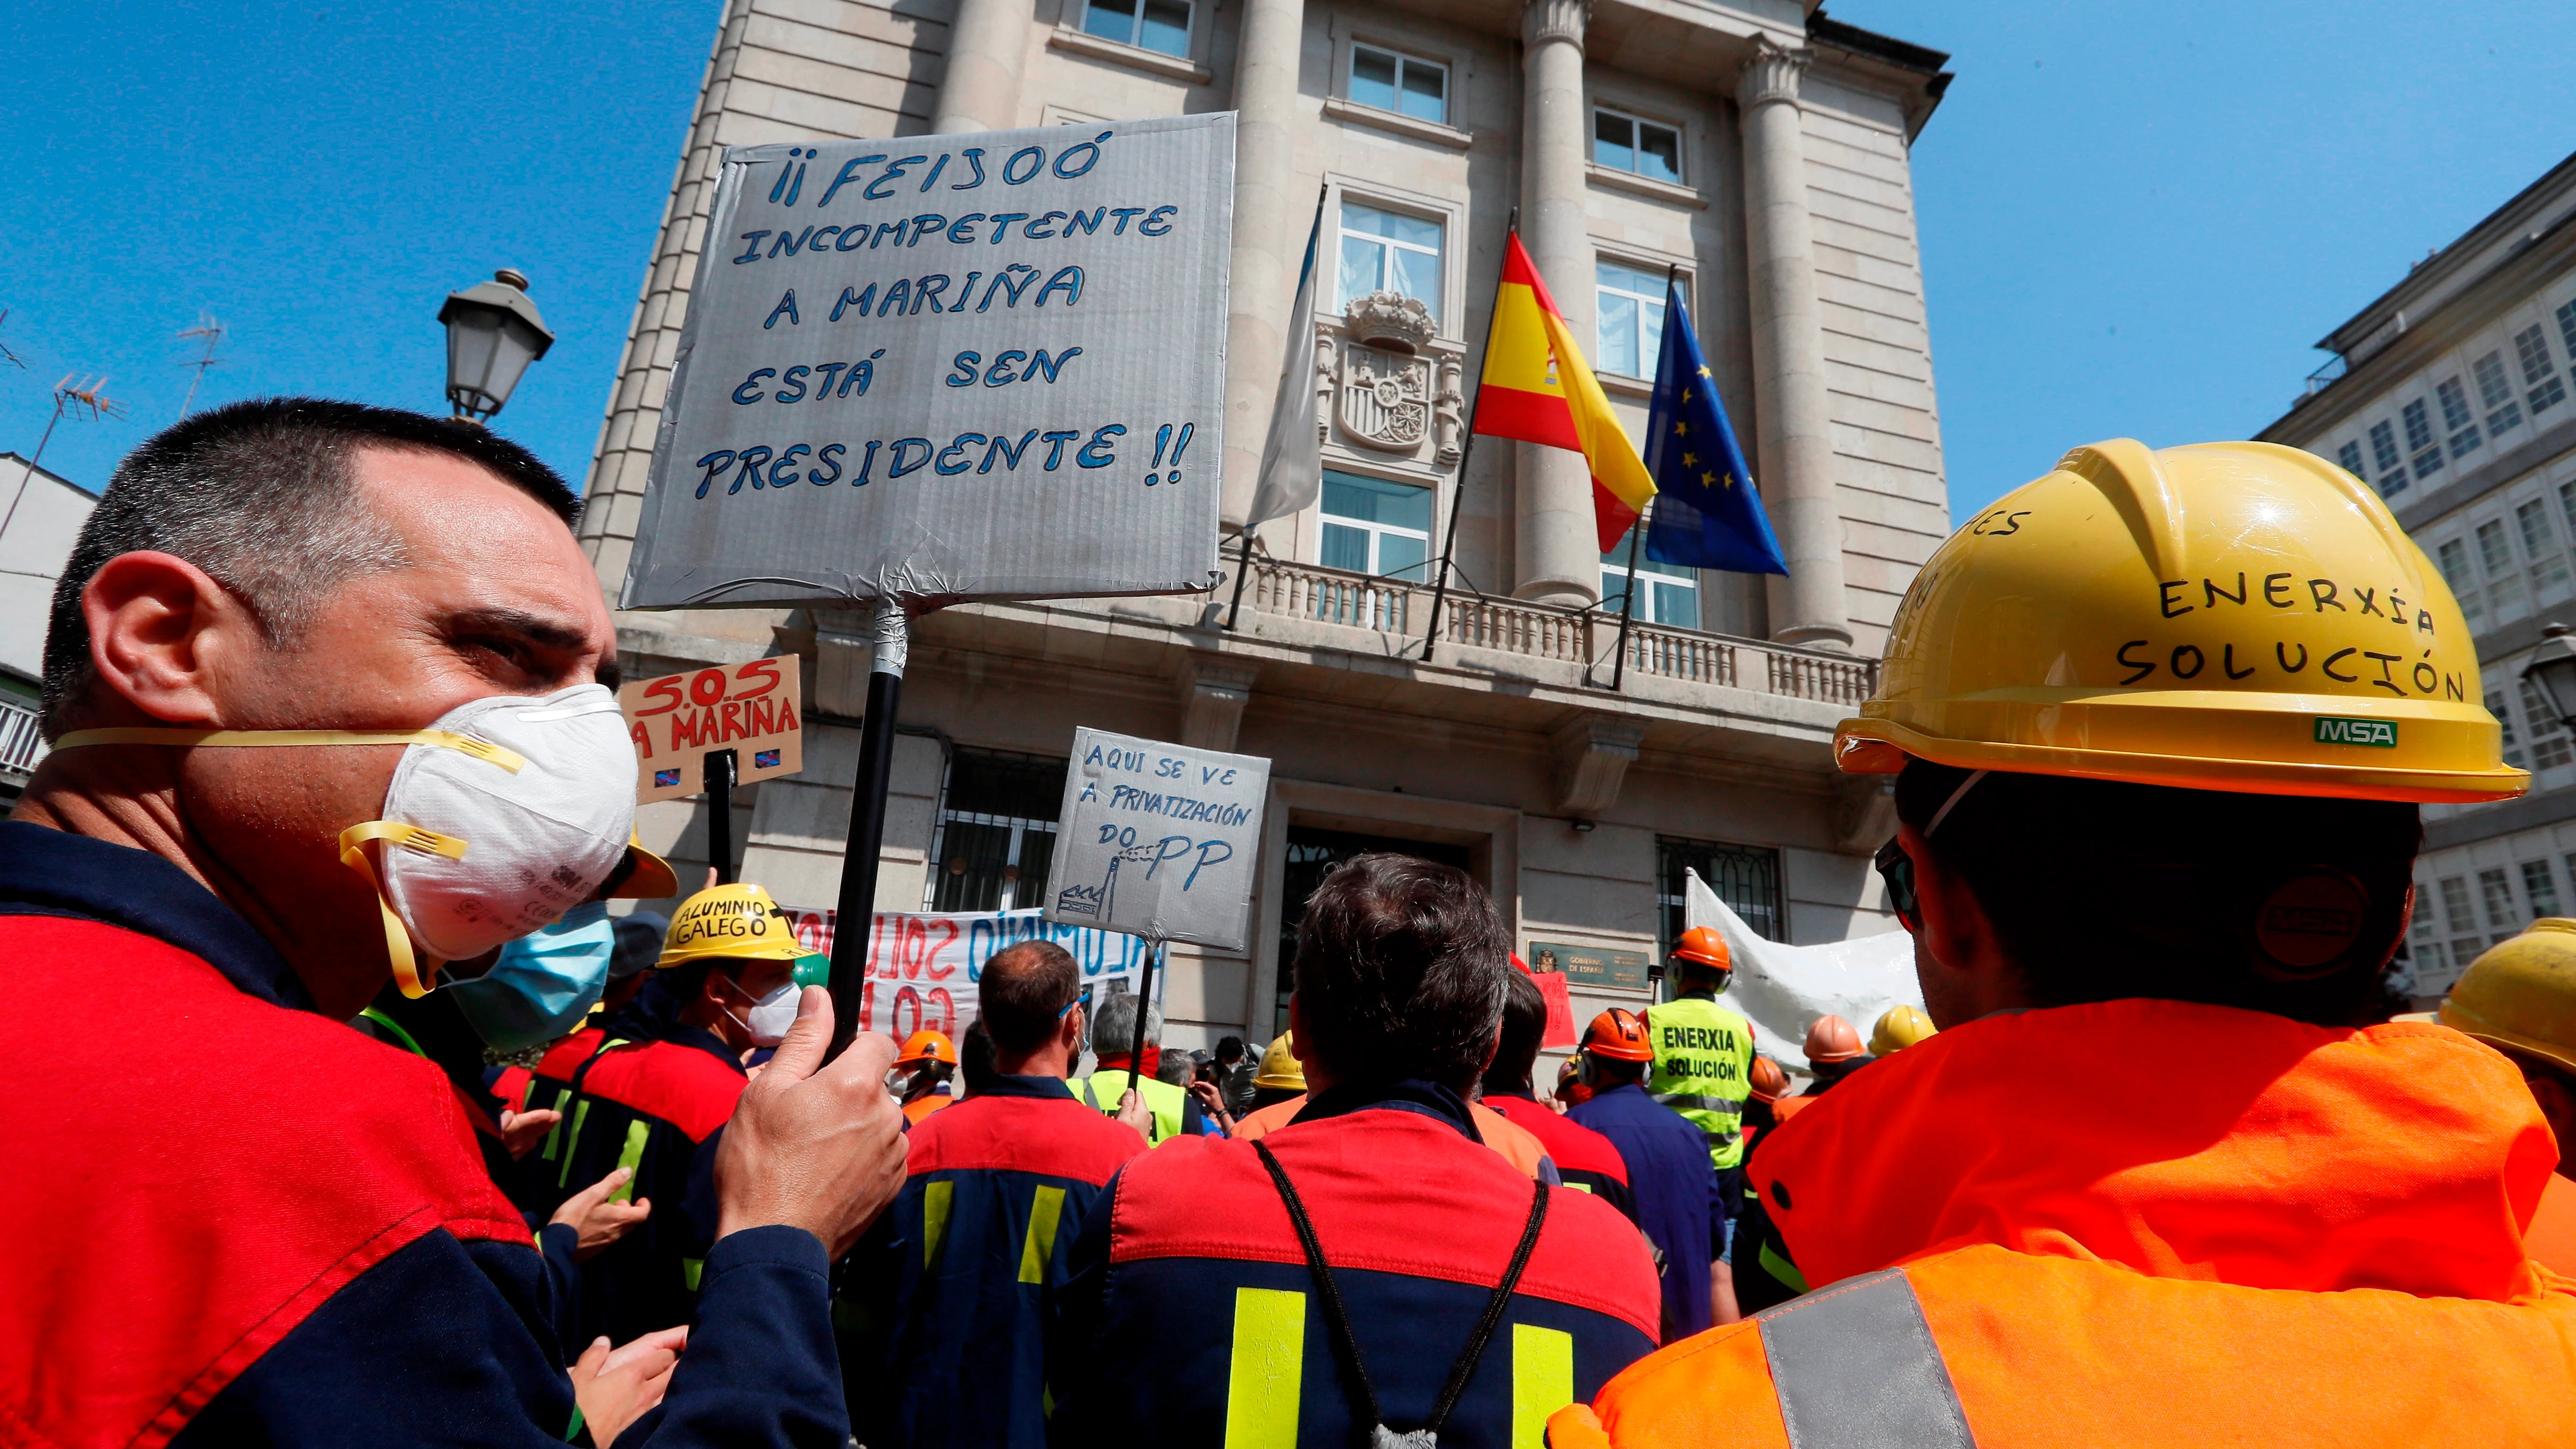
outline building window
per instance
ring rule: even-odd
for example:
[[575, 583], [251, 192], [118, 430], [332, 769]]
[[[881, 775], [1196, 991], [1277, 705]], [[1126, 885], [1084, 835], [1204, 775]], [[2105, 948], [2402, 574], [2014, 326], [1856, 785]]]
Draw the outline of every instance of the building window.
[[1346, 201], [1341, 208], [1337, 309], [1374, 291], [1389, 290], [1421, 301], [1436, 317], [1441, 305], [1442, 224]]
[[958, 748], [949, 761], [932, 853], [934, 865], [923, 908], [943, 912], [972, 912], [1038, 908], [1043, 901], [1069, 763], [1066, 759]]
[[1596, 262], [1597, 362], [1603, 371], [1636, 378], [1651, 378], [1659, 360], [1666, 305], [1665, 277], [1642, 269], [1608, 261]]
[[1682, 180], [1679, 137], [1676, 129], [1606, 109], [1595, 109], [1594, 162], [1605, 167], [1677, 184]]
[[2557, 373], [2541, 327], [2535, 324], [2514, 338], [2526, 388], [2525, 399], [2530, 411], [2535, 417], [2565, 399], [2565, 389]]
[[2499, 352], [2492, 351], [2476, 359], [2473, 369], [2482, 404], [2487, 410], [2487, 430], [2491, 436], [2520, 425], [2521, 419], [2520, 404], [2516, 401]]
[[2571, 537], [2576, 537], [2576, 481], [2559, 485], [2557, 496], [2561, 504], [2561, 513], [2571, 532]]
[[2455, 538], [2440, 543], [2435, 551], [2439, 567], [2466, 619], [2473, 626], [2483, 619], [2485, 614], [2483, 590], [2479, 588], [2469, 566], [2466, 542]]
[[2344, 470], [2358, 478], [2366, 476], [2360, 444], [2356, 442], [2345, 442], [2338, 448], [2338, 462]]
[[2572, 358], [2576, 358], [2576, 300], [2557, 307], [2555, 314], [2560, 329], [2562, 340]]
[[1329, 567], [1424, 582], [1433, 517], [1433, 492], [1428, 488], [1327, 469], [1323, 475], [1322, 500], [1323, 519], [1320, 562]]
[[2517, 768], [2525, 768], [2525, 757], [2518, 743], [2513, 716], [2506, 706], [2502, 691], [2487, 691], [2484, 696], [2484, 703], [2487, 710], [2498, 722], [2500, 729], [2500, 741], [2504, 762]]
[[2514, 564], [2502, 521], [2489, 521], [2476, 528], [2475, 536], [2481, 563], [2489, 581], [2489, 596], [2499, 622], [2523, 609], [2525, 597], [2522, 579]]
[[2551, 712], [2534, 684], [2526, 679], [2518, 682], [2518, 692], [2532, 740], [2532, 769], [2545, 770], [2568, 764], [2576, 756], [2563, 725]]
[[1659, 960], [1666, 956], [1685, 928], [1687, 883], [1685, 872], [1695, 871], [1723, 902], [1762, 938], [1777, 941], [1785, 939], [1780, 880], [1780, 855], [1775, 849], [1659, 837], [1658, 893], [1660, 943]]
[[2499, 867], [2479, 871], [2480, 893], [2488, 926], [2497, 931], [2510, 933], [2522, 922], [2517, 913], [2511, 885], [2506, 871]]
[[[1636, 601], [1636, 621], [1686, 629], [1699, 629], [1700, 612], [1697, 573], [1686, 566], [1663, 563], [1647, 558], [1640, 549], [1636, 564], [1645, 584]], [[1621, 601], [1627, 591], [1630, 541], [1643, 519], [1602, 556], [1602, 600], [1605, 611], [1627, 607]]]
[[1192, 18], [1192, 0], [1088, 0], [1083, 27], [1086, 33], [1130, 45], [1175, 56], [1187, 56]]
[[2408, 447], [2413, 454], [2414, 476], [2420, 480], [2444, 466], [2444, 458], [2440, 447], [2436, 441], [2425, 402], [2421, 398], [2405, 403], [2401, 411]]
[[1446, 66], [1370, 46], [1353, 45], [1348, 96], [1355, 103], [1436, 123], [1446, 123]]
[[2436, 390], [2445, 426], [2449, 432], [2448, 445], [2452, 457], [2457, 458], [2480, 446], [2481, 440], [2474, 413], [2467, 399], [2465, 390], [2457, 377], [2440, 382]]
[[2462, 965], [2474, 959], [2485, 947], [2472, 911], [2465, 878], [2451, 876], [2440, 883], [2447, 921], [2454, 936], [2450, 946], [2453, 963]]
[[2520, 866], [2525, 895], [2534, 918], [2556, 916], [2560, 909], [2552, 868], [2546, 860], [2524, 861]]
[[2536, 500], [2518, 505], [2515, 516], [2536, 600], [2564, 590], [2569, 580], [2569, 570], [2564, 552], [2557, 545], [2544, 503]]
[[2384, 496], [2393, 496], [2406, 488], [2408, 481], [2404, 458], [2396, 443], [2393, 425], [2385, 420], [2372, 424], [2369, 431], [2374, 461], [2379, 473], [2379, 487]]

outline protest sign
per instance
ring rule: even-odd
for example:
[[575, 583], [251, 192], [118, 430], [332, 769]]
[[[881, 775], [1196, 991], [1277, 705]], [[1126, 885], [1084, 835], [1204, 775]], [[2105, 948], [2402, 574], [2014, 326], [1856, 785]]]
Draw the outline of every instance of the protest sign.
[[1568, 977], [1560, 972], [1546, 971], [1534, 973], [1532, 979], [1539, 988], [1546, 1007], [1546, 1015], [1540, 1046], [1548, 1049], [1576, 1047], [1580, 1042], [1574, 1023]]
[[1215, 586], [1235, 118], [1224, 113], [1111, 124], [727, 149], [665, 404], [621, 605], [636, 608], [1167, 593]]
[[1725, 938], [1734, 967], [1734, 982], [1724, 1001], [1752, 1025], [1757, 1050], [1793, 1068], [1808, 1067], [1803, 1048], [1806, 1033], [1823, 1014], [1840, 1015], [1866, 1036], [1882, 1013], [1896, 1005], [1924, 1006], [1924, 998], [1914, 965], [1913, 936], [1900, 927], [1870, 937], [1801, 947], [1768, 940], [1752, 929], [1692, 870], [1685, 882], [1685, 927], [1712, 926]]
[[728, 669], [713, 667], [626, 684], [619, 695], [639, 760], [638, 804], [696, 794], [705, 790], [704, 761], [710, 751], [729, 748], [735, 752], [734, 784], [798, 773], [802, 767], [802, 731], [796, 705], [801, 698], [799, 656], [791, 654], [756, 660]]
[[1269, 766], [1268, 759], [1212, 752], [1081, 728], [1076, 734], [1048, 885], [1046, 919], [1234, 951], [1244, 950]]
[[[867, 955], [868, 969], [855, 1012], [856, 1030], [882, 1032], [900, 1040], [919, 1029], [934, 1029], [958, 1040], [979, 1014], [977, 982], [984, 962], [1004, 947], [1032, 940], [1048, 940], [1064, 948], [1077, 962], [1085, 1007], [1111, 992], [1138, 990], [1139, 972], [1151, 948], [1139, 938], [1096, 929], [1048, 924], [1036, 910], [977, 913], [878, 913], [873, 917]], [[798, 941], [809, 950], [832, 953], [837, 914], [829, 909], [785, 907]]]

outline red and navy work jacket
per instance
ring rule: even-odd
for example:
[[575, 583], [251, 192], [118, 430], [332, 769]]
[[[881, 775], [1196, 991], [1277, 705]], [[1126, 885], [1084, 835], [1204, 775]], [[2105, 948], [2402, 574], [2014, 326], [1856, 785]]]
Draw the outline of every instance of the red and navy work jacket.
[[[0, 823], [0, 989], [19, 1002], [54, 998], [70, 980], [115, 982], [115, 1030], [67, 1032], [40, 1011], [0, 1012], [0, 1090], [46, 1109], [0, 1114], [0, 1153], [23, 1177], [0, 1201], [0, 1441], [61, 1446], [428, 1444], [559, 1445], [579, 1430], [526, 1227], [484, 1174], [451, 1086], [435, 1066], [319, 1015], [300, 980], [250, 924], [178, 867], [149, 853], [20, 822]], [[775, 1226], [735, 1233], [716, 1248], [690, 1353], [661, 1406], [636, 1427], [655, 1444], [840, 1444], [847, 1420], [829, 1343], [824, 1251], [809, 1232]]]
[[[1554, 1407], [1591, 1398], [1608, 1379], [1655, 1347], [1659, 1304], [1655, 1271], [1644, 1239], [1616, 1210], [1577, 1190], [1539, 1186], [1478, 1140], [1461, 1099], [1432, 1083], [1336, 1087], [1265, 1139], [1296, 1188], [1322, 1247], [1387, 1426], [1400, 1431], [1422, 1426], [1524, 1235], [1534, 1190], [1550, 1193], [1544, 1229], [1506, 1311], [1438, 1438], [1444, 1449], [1506, 1449], [1535, 1442]], [[1057, 1444], [1252, 1444], [1344, 1447], [1366, 1438], [1296, 1231], [1253, 1143], [1181, 1137], [1131, 1161], [1085, 1219], [1049, 1348]]]
[[1529, 1095], [1484, 1093], [1481, 1104], [1537, 1137], [1567, 1186], [1588, 1192], [1616, 1208], [1633, 1222], [1638, 1215], [1625, 1163], [1611, 1140], [1574, 1122]]
[[1665, 1257], [1662, 1276], [1663, 1328], [1667, 1342], [1707, 1330], [1713, 1321], [1709, 1264], [1717, 1260], [1725, 1247], [1726, 1206], [1722, 1179], [1709, 1160], [1705, 1137], [1698, 1126], [1649, 1096], [1637, 1082], [1601, 1089], [1569, 1110], [1569, 1119], [1610, 1139], [1628, 1168], [1640, 1228]]
[[[573, 1075], [607, 1042], [604, 1028], [591, 1024], [550, 1045], [534, 1068], [509, 1067], [495, 1076], [490, 1092], [502, 1109], [514, 1112], [569, 1109]], [[538, 1152], [515, 1163], [511, 1169], [493, 1173], [523, 1210], [542, 1219], [562, 1200], [555, 1181], [561, 1174], [561, 1133], [551, 1133]]]
[[[606, 1023], [599, 1049], [571, 1070], [566, 1092], [548, 1094], [564, 1114], [532, 1157], [539, 1165], [538, 1188], [546, 1213], [622, 1166], [635, 1174], [613, 1200], [650, 1202], [651, 1213], [643, 1225], [581, 1266], [577, 1316], [583, 1341], [602, 1332], [620, 1344], [638, 1334], [689, 1322], [718, 1221], [713, 1168], [722, 1133], [749, 1078], [724, 1041], [702, 1028], [679, 1022], [641, 998]], [[545, 1093], [549, 1081], [541, 1066], [537, 1090]]]
[[1046, 1444], [1045, 1324], [1068, 1277], [1073, 1233], [1121, 1166], [1147, 1149], [1139, 1134], [1083, 1105], [1059, 1077], [1004, 1075], [978, 1079], [971, 1095], [910, 1127], [908, 1181], [881, 1230], [853, 1260], [845, 1298], [873, 1297], [880, 1306], [860, 1316], [843, 1340], [845, 1371], [862, 1441], [873, 1446], [1010, 1446], [1033, 1449]]

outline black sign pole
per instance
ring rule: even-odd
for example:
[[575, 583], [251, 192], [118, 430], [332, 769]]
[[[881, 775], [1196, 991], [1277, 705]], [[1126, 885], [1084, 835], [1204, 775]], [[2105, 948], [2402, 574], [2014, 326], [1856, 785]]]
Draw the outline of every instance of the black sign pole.
[[736, 778], [736, 754], [731, 748], [711, 752], [702, 760], [709, 814], [707, 834], [710, 864], [714, 867], [718, 884], [733, 884], [738, 880], [732, 836], [733, 790]]
[[1151, 1004], [1151, 994], [1156, 967], [1164, 949], [1164, 942], [1159, 938], [1148, 938], [1148, 953], [1142, 967], [1135, 1028], [1129, 1061], [1130, 1084], [1140, 1103], [1145, 1102], [1141, 1084], [1145, 1076], [1142, 1054], [1146, 1038], [1147, 1014]]
[[873, 649], [835, 925], [829, 979], [836, 1024], [830, 1055], [835, 1057], [855, 1038], [872, 934], [874, 904], [901, 689], [909, 643], [909, 616], [900, 601], [879, 602], [873, 628]]

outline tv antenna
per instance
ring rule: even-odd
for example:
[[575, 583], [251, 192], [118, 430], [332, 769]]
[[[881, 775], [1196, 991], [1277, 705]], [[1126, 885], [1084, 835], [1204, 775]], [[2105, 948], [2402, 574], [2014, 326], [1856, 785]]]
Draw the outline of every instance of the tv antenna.
[[[0, 363], [13, 365], [23, 370], [26, 366], [25, 362], [3, 343], [0, 343]], [[0, 308], [0, 325], [4, 325], [8, 314], [8, 309]]]
[[56, 407], [33, 457], [28, 459], [19, 484], [6, 513], [0, 515], [0, 535], [4, 535], [24, 495], [28, 484], [55, 427], [66, 413], [92, 421], [123, 418], [127, 411], [124, 404], [108, 398], [104, 393], [105, 375], [84, 381], [67, 374], [53, 391]]
[[207, 370], [223, 361], [215, 355], [216, 348], [225, 331], [224, 326], [211, 317], [201, 314], [199, 326], [175, 334], [182, 339], [203, 338], [203, 354], [194, 361], [180, 364], [195, 371], [179, 416], [184, 419], [192, 406], [194, 394], [198, 389]]

